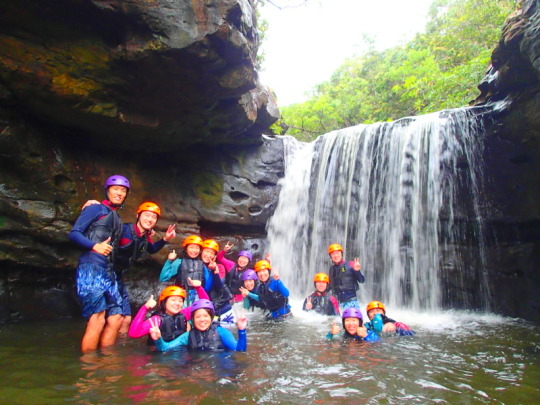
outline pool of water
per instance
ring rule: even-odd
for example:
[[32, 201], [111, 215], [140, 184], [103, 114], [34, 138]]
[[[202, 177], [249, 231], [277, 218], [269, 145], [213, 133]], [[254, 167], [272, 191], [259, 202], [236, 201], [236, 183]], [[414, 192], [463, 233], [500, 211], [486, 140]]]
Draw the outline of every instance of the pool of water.
[[182, 351], [159, 353], [147, 346], [145, 339], [121, 339], [116, 346], [108, 350], [80, 355], [79, 344], [84, 328], [83, 320], [34, 323], [24, 323], [0, 326], [0, 402], [8, 404], [38, 404], [73, 403], [77, 404], [190, 403], [196, 404], [247, 403], [402, 404], [458, 403], [515, 404], [539, 403], [540, 395], [540, 327], [521, 320], [463, 312], [447, 312], [424, 314], [391, 311], [390, 316], [408, 324], [418, 332], [415, 337], [389, 337], [378, 343], [331, 341], [324, 339], [333, 318], [303, 313], [298, 302], [293, 305], [294, 318], [280, 323], [265, 321], [260, 313], [248, 313], [248, 349], [247, 353], [195, 354]]

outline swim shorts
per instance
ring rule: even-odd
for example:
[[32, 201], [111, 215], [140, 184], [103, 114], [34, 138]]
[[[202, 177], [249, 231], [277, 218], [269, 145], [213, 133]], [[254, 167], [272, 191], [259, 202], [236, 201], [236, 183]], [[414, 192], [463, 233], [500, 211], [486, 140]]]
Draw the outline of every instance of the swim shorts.
[[82, 307], [82, 316], [88, 318], [95, 314], [106, 310], [106, 316], [122, 314], [123, 308], [123, 301], [121, 293], [119, 290], [118, 285], [114, 271], [108, 269], [94, 263], [80, 263], [77, 269], [76, 280], [77, 294]]

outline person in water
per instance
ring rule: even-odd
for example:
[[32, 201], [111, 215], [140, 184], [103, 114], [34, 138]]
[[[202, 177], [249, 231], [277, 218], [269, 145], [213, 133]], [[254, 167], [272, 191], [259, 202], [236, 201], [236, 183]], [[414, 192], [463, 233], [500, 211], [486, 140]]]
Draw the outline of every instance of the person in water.
[[130, 183], [126, 177], [119, 175], [115, 175], [108, 178], [104, 185], [106, 198], [101, 204], [93, 204], [83, 209], [75, 223], [69, 235], [69, 239], [85, 250], [80, 256], [76, 276], [77, 295], [81, 304], [83, 316], [88, 319], [85, 332], [81, 342], [82, 353], [99, 348], [114, 345], [123, 320], [123, 303], [122, 294], [119, 288], [113, 262], [115, 252], [118, 248], [122, 234], [122, 222], [117, 211], [123, 205], [130, 189]]
[[[342, 324], [344, 331], [341, 336], [346, 339], [358, 340], [371, 342], [379, 340], [378, 336], [374, 331], [370, 330], [363, 326], [363, 318], [360, 310], [356, 308], [351, 307], [344, 310], [342, 316]], [[341, 328], [334, 321], [326, 337], [329, 339], [333, 339], [336, 335], [340, 334]]]
[[233, 326], [235, 323], [235, 319], [232, 308], [231, 301], [233, 297], [228, 287], [224, 282], [225, 273], [225, 269], [223, 265], [214, 261], [219, 250], [219, 246], [217, 242], [211, 239], [203, 240], [203, 247], [201, 255], [201, 259], [208, 269], [212, 271], [213, 282], [212, 289], [209, 293], [210, 299], [214, 305], [216, 320], [221, 326]]
[[371, 301], [366, 308], [366, 312], [370, 321], [365, 324], [366, 328], [373, 331], [378, 334], [384, 333], [395, 334], [401, 336], [414, 336], [415, 332], [411, 330], [408, 326], [401, 322], [398, 322], [386, 316], [386, 310], [384, 304], [378, 301]]
[[226, 350], [243, 351], [247, 351], [247, 318], [241, 317], [237, 320], [238, 334], [238, 342], [229, 330], [222, 327], [213, 322], [214, 316], [214, 307], [211, 301], [206, 299], [200, 299], [195, 301], [191, 308], [191, 322], [193, 326], [189, 332], [186, 332], [170, 342], [166, 342], [162, 337], [160, 328], [151, 319], [153, 326], [150, 330], [150, 336], [155, 342], [157, 349], [161, 351], [167, 351], [182, 347], [186, 347], [190, 350], [201, 351], [222, 351]]
[[352, 307], [360, 310], [360, 306], [356, 294], [359, 283], [364, 283], [365, 279], [360, 270], [361, 267], [359, 259], [357, 258], [350, 262], [345, 262], [343, 255], [343, 248], [338, 244], [331, 244], [328, 249], [328, 253], [333, 264], [329, 271], [330, 287], [333, 294], [338, 299], [341, 310]]
[[[156, 307], [157, 304], [152, 294], [148, 301], [142, 306], [133, 320], [128, 333], [131, 338], [139, 338], [148, 335], [152, 326], [150, 319], [153, 319], [153, 324], [160, 328], [162, 336], [165, 341], [171, 341], [185, 332], [189, 330], [188, 323], [191, 318], [191, 307], [184, 307], [184, 303], [187, 295], [186, 290], [178, 286], [168, 286], [163, 289], [159, 297], [159, 306], [157, 311], [148, 319], [145, 319], [149, 311]], [[203, 299], [208, 299], [208, 296], [202, 287], [200, 280], [187, 280]]]
[[284, 318], [291, 315], [291, 308], [288, 302], [289, 291], [280, 279], [280, 274], [276, 271], [271, 279], [270, 276], [272, 268], [269, 261], [265, 260], [261, 260], [255, 263], [255, 268], [259, 281], [256, 293], [249, 292], [248, 297], [258, 302], [262, 308], [268, 311], [267, 319], [277, 319]]
[[340, 313], [338, 300], [328, 292], [329, 280], [330, 282], [328, 275], [324, 273], [317, 273], [314, 277], [314, 281], [315, 291], [304, 300], [303, 307], [303, 311], [314, 311], [324, 315], [339, 315]]
[[[262, 308], [261, 303], [253, 298], [253, 297], [257, 296], [257, 289], [259, 284], [259, 280], [257, 275], [255, 271], [250, 268], [242, 273], [242, 279], [244, 286], [239, 288], [244, 298], [244, 308], [249, 309]], [[250, 293], [253, 293], [252, 297], [250, 297]]]
[[225, 282], [231, 292], [234, 296], [233, 302], [243, 302], [243, 296], [239, 289], [243, 284], [242, 275], [248, 268], [249, 264], [252, 259], [252, 253], [246, 250], [243, 250], [238, 253], [237, 261], [235, 262], [228, 259], [224, 256], [233, 248], [234, 244], [230, 244], [228, 240], [223, 251], [220, 251], [217, 255], [216, 260], [224, 266], [226, 271]]
[[188, 293], [187, 302], [192, 303], [199, 298], [192, 286], [188, 285], [187, 280], [188, 278], [201, 281], [203, 287], [208, 294], [212, 290], [213, 284], [213, 278], [212, 273], [204, 264], [200, 256], [203, 245], [203, 239], [196, 235], [190, 235], [185, 238], [182, 244], [184, 251], [184, 257], [180, 260], [174, 250], [169, 254], [160, 274], [159, 279], [162, 283], [174, 277], [174, 284], [185, 289]]
[[[161, 214], [161, 210], [159, 206], [152, 202], [143, 202], [138, 208], [136, 212], [136, 222], [123, 224], [122, 236], [113, 261], [115, 271], [119, 288], [123, 299], [123, 321], [119, 332], [124, 334], [128, 332], [129, 326], [131, 322], [131, 308], [128, 290], [124, 281], [124, 275], [129, 269], [134, 261], [141, 257], [146, 252], [152, 254], [158, 252], [170, 241], [176, 236], [175, 229], [175, 225], [169, 225], [165, 235], [160, 241], [153, 242], [152, 237], [154, 233], [153, 229], [157, 223]], [[84, 204], [83, 209], [92, 204], [100, 204], [95, 200], [89, 200]]]

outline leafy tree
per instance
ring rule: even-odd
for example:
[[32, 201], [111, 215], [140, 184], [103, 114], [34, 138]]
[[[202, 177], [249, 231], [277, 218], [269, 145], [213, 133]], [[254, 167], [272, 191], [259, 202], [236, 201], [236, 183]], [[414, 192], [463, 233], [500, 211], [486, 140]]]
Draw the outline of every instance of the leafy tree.
[[425, 33], [419, 34], [407, 44], [378, 52], [371, 49], [361, 56], [347, 60], [332, 76], [330, 80], [315, 86], [308, 101], [282, 108], [282, 120], [289, 128], [287, 133], [303, 140], [310, 140], [321, 134], [337, 129], [362, 123], [393, 120], [406, 116], [415, 115], [466, 105], [477, 94], [476, 87], [489, 65], [491, 52], [498, 41], [504, 18], [518, 6], [517, 0], [435, 0], [431, 6]]

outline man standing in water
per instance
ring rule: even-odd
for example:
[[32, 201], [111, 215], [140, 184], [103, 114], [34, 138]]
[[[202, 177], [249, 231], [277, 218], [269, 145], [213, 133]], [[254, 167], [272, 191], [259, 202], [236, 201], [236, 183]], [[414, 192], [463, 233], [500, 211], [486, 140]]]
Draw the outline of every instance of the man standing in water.
[[358, 283], [364, 283], [365, 279], [359, 268], [361, 268], [359, 258], [355, 258], [354, 261], [346, 262], [343, 257], [343, 248], [338, 244], [331, 244], [328, 249], [328, 253], [333, 263], [329, 270], [330, 286], [331, 290], [338, 300], [341, 312], [348, 308], [355, 308], [360, 309], [356, 293], [358, 289]]
[[80, 256], [76, 276], [77, 294], [82, 306], [82, 313], [88, 320], [85, 332], [81, 344], [81, 352], [87, 352], [102, 347], [114, 345], [123, 320], [122, 311], [123, 305], [121, 292], [119, 290], [113, 265], [114, 251], [118, 246], [122, 233], [122, 222], [116, 211], [122, 207], [130, 188], [130, 183], [124, 176], [114, 175], [107, 179], [104, 186], [106, 198], [101, 204], [94, 204], [84, 208], [69, 234], [69, 239], [86, 250]]

